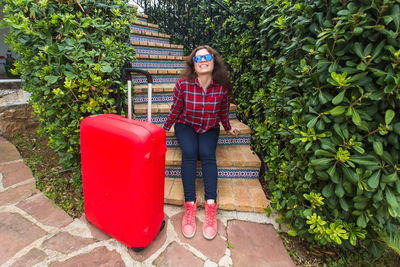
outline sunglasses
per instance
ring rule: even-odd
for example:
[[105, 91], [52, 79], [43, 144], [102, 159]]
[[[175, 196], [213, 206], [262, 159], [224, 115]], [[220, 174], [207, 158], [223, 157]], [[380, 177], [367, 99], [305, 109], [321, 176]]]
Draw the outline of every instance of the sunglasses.
[[211, 61], [213, 59], [213, 55], [211, 54], [207, 54], [202, 56], [197, 56], [193, 57], [194, 62], [197, 63], [201, 61], [203, 57], [205, 60], [206, 61]]

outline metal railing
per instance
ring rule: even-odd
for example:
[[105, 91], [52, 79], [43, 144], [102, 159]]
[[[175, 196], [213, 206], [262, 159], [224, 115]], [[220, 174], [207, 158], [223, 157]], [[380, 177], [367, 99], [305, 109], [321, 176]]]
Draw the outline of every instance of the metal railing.
[[[132, 0], [143, 9], [145, 14], [147, 15], [167, 33], [171, 35], [172, 42], [184, 45], [186, 50], [190, 51], [198, 45], [211, 44], [213, 39], [223, 27], [225, 20], [231, 16], [236, 17], [236, 15], [227, 7], [217, 0]], [[233, 6], [235, 1], [231, 1]]]

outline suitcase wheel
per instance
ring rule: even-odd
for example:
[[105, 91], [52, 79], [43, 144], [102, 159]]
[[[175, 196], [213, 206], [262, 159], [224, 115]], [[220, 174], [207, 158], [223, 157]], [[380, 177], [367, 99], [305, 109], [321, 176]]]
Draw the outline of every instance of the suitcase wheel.
[[165, 225], [165, 220], [163, 220], [162, 224], [159, 231], [160, 232], [164, 229]]
[[[145, 247], [131, 247], [133, 251], [138, 252], [142, 251], [144, 248]], [[163, 221], [160, 228], [159, 232], [160, 232], [164, 229], [165, 225], [165, 220], [163, 220]]]
[[145, 248], [143, 247], [132, 247], [132, 250], [136, 252], [139, 252], [143, 250]]

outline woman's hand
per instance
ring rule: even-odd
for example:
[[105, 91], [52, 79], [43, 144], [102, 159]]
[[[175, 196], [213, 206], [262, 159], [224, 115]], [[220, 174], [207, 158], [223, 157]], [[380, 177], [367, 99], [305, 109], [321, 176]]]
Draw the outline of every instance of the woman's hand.
[[240, 130], [238, 128], [234, 127], [232, 127], [228, 132], [233, 135], [235, 136], [236, 139], [240, 133]]

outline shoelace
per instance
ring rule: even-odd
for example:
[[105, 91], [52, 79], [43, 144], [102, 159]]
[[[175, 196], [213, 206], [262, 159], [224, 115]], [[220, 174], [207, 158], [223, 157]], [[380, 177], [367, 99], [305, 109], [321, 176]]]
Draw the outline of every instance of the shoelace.
[[194, 205], [193, 205], [189, 203], [185, 203], [185, 216], [186, 224], [191, 224], [192, 218], [193, 217], [192, 214], [194, 210]]
[[208, 208], [206, 210], [206, 220], [207, 218], [206, 224], [209, 226], [213, 226], [214, 222], [214, 220], [216, 217], [216, 210], [214, 206], [215, 205], [208, 205]]

